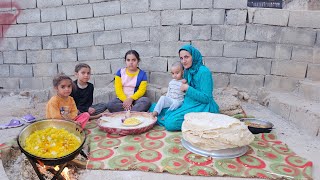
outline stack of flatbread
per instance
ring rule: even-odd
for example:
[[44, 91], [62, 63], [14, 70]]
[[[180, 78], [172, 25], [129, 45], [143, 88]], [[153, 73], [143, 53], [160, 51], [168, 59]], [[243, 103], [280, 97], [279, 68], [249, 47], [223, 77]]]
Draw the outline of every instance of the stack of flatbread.
[[254, 140], [254, 135], [250, 132], [245, 124], [237, 119], [221, 114], [217, 114], [205, 112], [200, 112], [198, 113], [189, 113], [184, 116], [184, 121], [182, 125], [182, 134], [183, 138], [194, 146], [200, 149], [208, 151], [239, 147], [243, 146], [248, 145]]

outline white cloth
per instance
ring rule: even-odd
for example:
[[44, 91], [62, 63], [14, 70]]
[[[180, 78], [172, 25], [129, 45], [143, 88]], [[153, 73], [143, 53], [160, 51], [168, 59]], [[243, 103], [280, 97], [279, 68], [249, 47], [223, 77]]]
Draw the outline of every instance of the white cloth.
[[182, 80], [178, 80], [172, 79], [169, 83], [168, 90], [166, 96], [179, 101], [183, 101], [185, 93], [184, 92], [180, 90], [180, 88], [182, 84]]

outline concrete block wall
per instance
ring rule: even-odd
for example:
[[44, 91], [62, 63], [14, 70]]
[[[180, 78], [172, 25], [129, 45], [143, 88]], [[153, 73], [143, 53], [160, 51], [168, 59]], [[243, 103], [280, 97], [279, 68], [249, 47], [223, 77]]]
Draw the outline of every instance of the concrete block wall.
[[[234, 86], [254, 94], [262, 87], [272, 90], [293, 91], [301, 80], [307, 79], [315, 81], [320, 81], [320, 11], [294, 11], [274, 9], [250, 8], [246, 6], [247, 0], [135, 0], [33, 0], [27, 3], [23, 0], [1, 0], [0, 8], [0, 87], [4, 89], [12, 89], [17, 90], [50, 88], [52, 77], [60, 71], [72, 76], [75, 65], [80, 62], [85, 62], [92, 66], [92, 81], [96, 87], [103, 88], [112, 83], [113, 75], [119, 68], [124, 66], [123, 56], [127, 50], [134, 49], [140, 53], [142, 61], [139, 66], [149, 74], [149, 83], [165, 87], [170, 79], [170, 67], [173, 62], [179, 60], [178, 49], [185, 44], [192, 44], [202, 51], [204, 64], [211, 70], [216, 87]], [[7, 8], [7, 1], [13, 6]]]

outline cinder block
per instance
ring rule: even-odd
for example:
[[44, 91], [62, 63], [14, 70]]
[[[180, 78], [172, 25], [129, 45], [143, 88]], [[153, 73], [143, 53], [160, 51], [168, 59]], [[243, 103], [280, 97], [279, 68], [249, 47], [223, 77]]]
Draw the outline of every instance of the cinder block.
[[282, 28], [281, 30], [280, 43], [293, 44], [304, 45], [308, 46], [312, 46], [315, 44], [316, 36], [316, 31], [315, 31], [311, 29], [306, 29], [288, 28]]
[[4, 89], [19, 89], [19, 78], [0, 78], [0, 87], [2, 87]]
[[293, 46], [292, 55], [291, 59], [293, 60], [307, 62], [313, 62], [313, 49], [312, 47], [300, 46]]
[[143, 58], [143, 60], [139, 63], [139, 67], [144, 70], [146, 71], [153, 72], [167, 72], [167, 59], [162, 57], [154, 57], [152, 58]]
[[0, 67], [0, 78], [9, 77], [10, 76], [9, 71], [10, 73], [9, 69], [9, 65], [5, 65], [1, 64]]
[[172, 25], [187, 24], [191, 24], [191, 19], [192, 11], [190, 10], [169, 10], [165, 11], [162, 11], [161, 14], [161, 25]]
[[93, 6], [94, 17], [104, 16], [108, 16], [120, 14], [120, 1], [109, 1], [111, 2], [106, 1], [108, 2], [94, 3]]
[[171, 68], [173, 64], [173, 63], [177, 62], [181, 62], [179, 56], [178, 55], [175, 57], [169, 57], [167, 58], [168, 64], [167, 72], [171, 73]]
[[33, 75], [32, 65], [10, 65], [10, 76], [13, 77], [32, 77]]
[[314, 81], [320, 81], [320, 64], [308, 64], [307, 78]]
[[104, 19], [105, 26], [105, 30], [123, 29], [124, 29], [133, 27], [132, 26], [131, 17], [131, 15], [118, 15], [114, 16], [106, 17]]
[[62, 5], [62, 0], [49, 0], [51, 1], [45, 0], [37, 0], [37, 7], [42, 9], [44, 8], [53, 7], [57, 7]]
[[37, 77], [33, 78], [20, 78], [20, 89], [29, 89], [36, 90], [45, 88], [43, 86], [42, 78], [40, 77]]
[[180, 29], [180, 40], [184, 41], [193, 40], [209, 40], [211, 37], [211, 26], [181, 26]]
[[[75, 75], [74, 74], [74, 67], [80, 62], [60, 62], [62, 63], [58, 63], [58, 71], [59, 73], [63, 73], [69, 76]], [[91, 64], [90, 65], [91, 67]]]
[[289, 18], [289, 11], [281, 9], [282, 10], [276, 9], [259, 9], [255, 10], [253, 22], [259, 24], [273, 25], [282, 26], [287, 26]]
[[[3, 28], [8, 30], [5, 33], [5, 37], [25, 37], [26, 35], [27, 30], [26, 29], [26, 25], [20, 25], [14, 24], [16, 25], [11, 25], [8, 27], [7, 25], [3, 25]], [[1, 29], [0, 31], [2, 31]]]
[[111, 60], [109, 61], [111, 65], [111, 72], [114, 76], [118, 70], [123, 67], [125, 67], [125, 63], [124, 58], [122, 59]]
[[316, 46], [314, 46], [313, 51], [313, 61], [312, 62], [316, 64], [320, 64], [320, 47]]
[[287, 60], [291, 59], [292, 51], [293, 47], [291, 45], [281, 44], [276, 44], [275, 57], [277, 59], [285, 59]]
[[320, 28], [320, 12], [318, 11], [290, 11], [290, 17], [288, 26], [299, 27], [305, 27], [316, 28]]
[[258, 74], [265, 75], [270, 74], [271, 68], [271, 60], [267, 59], [240, 59], [239, 61], [238, 59], [237, 69], [237, 73], [240, 74]]
[[32, 24], [27, 24], [27, 36], [46, 36], [51, 35], [51, 30], [50, 23], [30, 23]]
[[114, 77], [114, 75], [112, 74], [104, 74], [102, 75], [92, 75], [91, 78], [94, 79], [94, 87], [97, 88], [102, 88], [106, 87], [110, 84], [113, 83]]
[[303, 97], [308, 100], [313, 101], [320, 102], [320, 82], [308, 81], [304, 80], [306, 81], [300, 81], [300, 85], [298, 91], [299, 91], [299, 95]]
[[278, 98], [273, 96], [274, 95], [269, 95], [262, 100], [266, 102], [267, 102], [267, 107], [273, 112], [280, 115], [286, 119], [289, 119], [290, 115], [291, 107], [288, 103], [280, 102]]
[[17, 39], [15, 38], [4, 38], [1, 40], [0, 47], [0, 51], [4, 51], [17, 50]]
[[94, 45], [93, 34], [94, 33], [85, 33], [83, 34], [78, 34], [72, 35], [68, 35], [68, 46], [69, 48], [74, 47], [85, 47]]
[[271, 43], [259, 42], [258, 44], [257, 57], [270, 58], [275, 58], [276, 48], [276, 44]]
[[147, 0], [122, 0], [121, 3], [121, 13], [125, 13], [123, 14], [130, 13], [143, 12], [147, 12], [149, 8], [149, 1]]
[[202, 55], [205, 56], [222, 56], [223, 52], [223, 47], [224, 43], [219, 41], [192, 41], [192, 44], [200, 50]]
[[228, 86], [230, 82], [230, 76], [229, 74], [221, 73], [214, 73], [212, 77], [213, 77], [214, 89], [219, 88], [224, 88]]
[[181, 47], [186, 44], [190, 44], [191, 43], [183, 42], [161, 42], [160, 45], [160, 56], [172, 56], [176, 57], [178, 56], [178, 52]]
[[42, 37], [20, 37], [22, 38], [18, 38], [18, 50], [37, 50], [42, 49], [41, 38]]
[[52, 62], [60, 62], [73, 61], [77, 61], [77, 56], [76, 49], [54, 49], [56, 50], [52, 50]]
[[317, 34], [316, 45], [320, 45], [320, 31], [317, 31]]
[[307, 67], [307, 63], [300, 62], [284, 61], [273, 61], [272, 63], [271, 74], [274, 75], [279, 75], [291, 77], [300, 78], [305, 78]]
[[92, 4], [86, 4], [82, 5], [68, 6], [66, 6], [67, 10], [67, 19], [75, 19], [88, 18], [93, 17], [93, 11]]
[[224, 46], [224, 51], [223, 56], [230, 57], [237, 57], [250, 58], [254, 58], [256, 57], [257, 47], [257, 43], [243, 42], [232, 42], [230, 43], [226, 43]]
[[245, 34], [246, 26], [227, 26], [226, 29], [225, 34], [225, 38], [223, 38], [227, 41], [243, 41], [245, 36]]
[[275, 91], [279, 91], [290, 92], [294, 91], [297, 87], [300, 79], [296, 78], [279, 76], [270, 75], [266, 75], [265, 78], [265, 82], [264, 87], [268, 90]]
[[68, 5], [83, 4], [88, 4], [88, 1], [90, 0], [63, 0], [63, 5]]
[[166, 41], [178, 41], [179, 39], [179, 27], [175, 26], [161, 26], [157, 27], [150, 27], [150, 41], [161, 41], [159, 42]]
[[203, 58], [203, 60], [205, 64], [210, 70], [211, 72], [220, 73], [234, 73], [236, 72], [237, 64], [237, 59], [235, 58], [216, 57], [205, 57], [207, 58]]
[[104, 59], [103, 54], [103, 47], [101, 46], [91, 46], [93, 47], [89, 47], [79, 48], [77, 49], [78, 61], [89, 60], [93, 60]]
[[40, 9], [24, 9], [26, 10], [21, 10], [21, 12], [20, 14], [17, 18], [17, 23], [21, 24], [24, 23], [33, 23], [40, 22]]
[[226, 19], [226, 24], [233, 25], [244, 25], [246, 24], [247, 14], [247, 10], [243, 10], [236, 9], [232, 10], [227, 10], [226, 13], [227, 14]]
[[257, 94], [259, 88], [262, 87], [263, 87], [264, 77], [263, 75], [241, 75], [231, 74], [230, 77], [230, 85], [231, 87], [235, 87], [239, 89], [244, 90], [250, 93], [251, 94]]
[[24, 51], [5, 51], [4, 53], [3, 51], [4, 64], [26, 64], [26, 52]]
[[3, 56], [2, 52], [0, 52], [0, 64], [3, 64], [4, 63]]
[[169, 0], [171, 1], [163, 0], [151, 0], [150, 3], [150, 10], [161, 10], [176, 9], [180, 9], [180, 0]]
[[230, 0], [213, 0], [214, 2], [213, 8], [214, 6], [214, 8], [231, 9], [247, 9], [247, 0], [236, 0], [238, 1]]
[[92, 70], [92, 74], [96, 75], [99, 74], [111, 74], [111, 68], [110, 61], [108, 60], [96, 60], [98, 61], [94, 61], [86, 62], [91, 65]]
[[171, 82], [169, 81], [173, 79], [172, 78], [170, 74], [169, 73], [159, 72], [151, 72], [150, 77], [148, 77], [150, 84], [155, 84], [160, 86], [161, 87], [167, 87], [169, 82]]
[[57, 21], [66, 20], [66, 10], [65, 6], [63, 6], [59, 7], [51, 8], [41, 9], [41, 21], [44, 22], [53, 21]]
[[83, 19], [77, 20], [78, 33], [91, 32], [96, 31], [100, 31], [104, 30], [104, 23], [103, 18], [89, 18], [87, 19]]
[[[212, 24], [224, 24], [225, 14], [225, 10], [223, 9], [201, 9], [203, 10], [197, 9], [199, 10], [193, 10], [193, 14], [192, 21], [193, 24], [201, 24], [205, 25]], [[197, 3], [199, 2], [195, 1], [193, 2]]]
[[122, 42], [131, 42], [148, 41], [149, 39], [149, 29], [147, 28], [131, 28], [129, 29], [125, 29], [121, 30]]
[[320, 125], [320, 120], [319, 122], [320, 117], [319, 110], [319, 104], [317, 104], [316, 108], [312, 108], [311, 112], [310, 110], [309, 112], [310, 107], [301, 106], [298, 104], [292, 105], [292, 106], [290, 114], [290, 120], [295, 123], [298, 127], [302, 129], [310, 135], [313, 136], [318, 136]]
[[193, 9], [198, 8], [212, 8], [213, 4], [212, 0], [196, 0], [198, 1], [190, 0], [181, 0], [181, 9], [190, 9], [195, 8]]
[[71, 34], [77, 33], [77, 28], [76, 21], [61, 21], [59, 22], [51, 22], [52, 35]]
[[[56, 75], [58, 71], [57, 70], [57, 63], [37, 63], [39, 64], [34, 64], [33, 67], [34, 77], [51, 77], [51, 78]], [[52, 80], [51, 81], [52, 83]]]
[[37, 7], [37, 3], [36, 0], [21, 0], [17, 1], [13, 1], [13, 3], [17, 2], [18, 3], [20, 8], [23, 9], [30, 9], [35, 8]]
[[94, 37], [95, 45], [99, 45], [114, 44], [121, 43], [121, 34], [119, 30], [115, 30], [117, 31], [110, 31], [96, 32], [94, 33]]
[[226, 26], [222, 25], [213, 25], [212, 28], [212, 40], [224, 40], [226, 31]]
[[160, 46], [158, 42], [141, 42], [137, 43], [132, 43], [131, 45], [138, 53], [139, 51], [140, 57], [152, 57], [159, 56], [160, 52]]
[[120, 58], [124, 60], [125, 53], [129, 50], [131, 49], [131, 47], [129, 43], [122, 43], [120, 44], [108, 45], [104, 46], [104, 51], [105, 59], [109, 59]]
[[133, 27], [145, 27], [156, 26], [160, 26], [160, 20], [161, 20], [160, 16], [160, 12], [146, 12], [148, 13], [144, 13], [134, 14], [132, 16], [132, 21]]
[[281, 27], [273, 26], [259, 25], [255, 25], [247, 24], [246, 35], [245, 39], [248, 40], [256, 41], [275, 42], [279, 42], [281, 30]]
[[51, 61], [51, 50], [40, 50], [38, 51], [27, 51], [27, 64], [46, 63], [52, 62]]
[[43, 49], [52, 49], [67, 48], [67, 36], [65, 35], [62, 35], [58, 36], [54, 36], [42, 37]]

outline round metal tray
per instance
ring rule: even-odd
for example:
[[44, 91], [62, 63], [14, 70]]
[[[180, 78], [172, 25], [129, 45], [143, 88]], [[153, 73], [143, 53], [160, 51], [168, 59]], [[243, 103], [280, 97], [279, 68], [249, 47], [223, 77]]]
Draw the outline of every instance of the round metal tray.
[[200, 149], [194, 146], [188, 142], [183, 138], [181, 140], [182, 145], [188, 150], [193, 153], [203, 156], [207, 157], [211, 157], [215, 159], [227, 159], [239, 157], [245, 154], [248, 150], [248, 146], [244, 146], [240, 147], [217, 150], [208, 151]]

